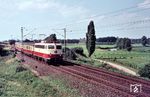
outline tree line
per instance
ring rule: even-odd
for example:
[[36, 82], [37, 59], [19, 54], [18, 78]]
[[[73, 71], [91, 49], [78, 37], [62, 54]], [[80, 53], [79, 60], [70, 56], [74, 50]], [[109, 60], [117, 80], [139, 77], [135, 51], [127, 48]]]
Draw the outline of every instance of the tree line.
[[[96, 43], [99, 44], [107, 44], [105, 45], [109, 44], [107, 45], [111, 44], [115, 44], [119, 38], [117, 37], [112, 37], [114, 36], [110, 37], [101, 37], [96, 39]], [[143, 46], [150, 45], [150, 38], [148, 38], [145, 36], [141, 37], [143, 38], [135, 39], [131, 39], [131, 43], [134, 44], [142, 44]], [[81, 40], [83, 44], [84, 43], [87, 41], [84, 39], [68, 39], [67, 38], [66, 43], [80, 43]], [[37, 39], [33, 40], [26, 39], [22, 41], [25, 42], [40, 42], [42, 41]], [[58, 39], [56, 40], [63, 44], [64, 43], [64, 39]], [[19, 40], [9, 40], [9, 42], [13, 43], [14, 41], [18, 42], [22, 42]], [[43, 40], [46, 40], [51, 41], [51, 40], [47, 38], [53, 37], [51, 35], [47, 37]], [[84, 42], [82, 41], [85, 40]], [[56, 36], [55, 34], [54, 36]]]
[[96, 42], [116, 42], [117, 38], [118, 37], [112, 37], [114, 36], [110, 37], [101, 37], [96, 39]]

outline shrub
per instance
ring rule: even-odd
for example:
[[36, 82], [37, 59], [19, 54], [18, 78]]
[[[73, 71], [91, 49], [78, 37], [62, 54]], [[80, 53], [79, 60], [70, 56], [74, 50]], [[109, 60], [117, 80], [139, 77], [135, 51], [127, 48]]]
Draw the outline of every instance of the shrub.
[[16, 72], [21, 72], [27, 70], [27, 69], [21, 66], [19, 66], [16, 68]]
[[71, 49], [73, 50], [73, 51], [79, 54], [83, 54], [83, 48], [81, 47], [76, 47]]
[[139, 72], [140, 76], [142, 77], [146, 77], [150, 79], [150, 63], [148, 64], [147, 64], [143, 67], [145, 68], [142, 68]]
[[16, 41], [14, 40], [9, 40], [9, 44], [11, 45], [15, 44]]
[[76, 47], [71, 49], [72, 51], [85, 57], [87, 56], [84, 54], [84, 51], [82, 47]]
[[[71, 49], [67, 48], [66, 47], [66, 52], [64, 53], [63, 57], [71, 60], [76, 60], [77, 56], [76, 57], [75, 51], [74, 53]], [[64, 51], [65, 48], [63, 48], [63, 49], [63, 53], [65, 50]]]
[[[76, 60], [77, 56], [76, 53], [81, 55], [85, 57], [87, 56], [82, 52], [84, 52], [82, 47], [77, 47], [70, 49], [66, 47], [67, 48], [63, 48], [62, 50], [64, 54], [64, 56], [62, 57], [64, 57], [71, 60]], [[66, 49], [66, 54], [65, 52]]]
[[11, 53], [7, 50], [4, 50], [4, 49], [0, 51], [0, 56], [7, 56]]
[[114, 56], [113, 61], [116, 61], [118, 59], [115, 57]]
[[66, 47], [65, 49], [65, 46], [62, 50], [64, 54], [65, 50], [68, 51], [70, 51], [70, 49]]
[[103, 68], [107, 66], [106, 62], [105, 64], [104, 62], [101, 66], [102, 68], [103, 66]]

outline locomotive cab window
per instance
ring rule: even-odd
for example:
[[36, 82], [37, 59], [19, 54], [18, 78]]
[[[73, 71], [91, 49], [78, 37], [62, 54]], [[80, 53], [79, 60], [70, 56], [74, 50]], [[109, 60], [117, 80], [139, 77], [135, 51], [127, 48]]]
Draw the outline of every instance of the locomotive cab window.
[[61, 45], [57, 45], [56, 48], [57, 49], [62, 49], [62, 46]]
[[48, 45], [48, 49], [54, 49], [54, 46], [52, 45]]

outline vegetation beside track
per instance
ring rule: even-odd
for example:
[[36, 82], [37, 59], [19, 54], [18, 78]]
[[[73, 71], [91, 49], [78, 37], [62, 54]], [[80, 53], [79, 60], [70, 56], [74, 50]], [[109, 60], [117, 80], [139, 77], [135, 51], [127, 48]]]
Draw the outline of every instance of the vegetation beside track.
[[[93, 61], [93, 59], [99, 59], [111, 61], [115, 63], [119, 63], [126, 67], [126, 68], [130, 68], [134, 70], [134, 71], [138, 71], [145, 66], [145, 65], [150, 63], [150, 47], [143, 47], [142, 45], [138, 44], [134, 44], [132, 49], [133, 50], [129, 52], [125, 50], [119, 50], [111, 51], [107, 49], [100, 49], [100, 47], [105, 48], [112, 48], [116, 46], [114, 45], [96, 45], [96, 49], [94, 53], [91, 57], [92, 58], [79, 58], [79, 62], [82, 63], [86, 64], [90, 64], [94, 66], [98, 66], [100, 67], [102, 66], [103, 68], [103, 64], [98, 62]], [[85, 45], [86, 44], [78, 44], [74, 45], [72, 44], [68, 44], [68, 47], [71, 48], [78, 47], [82, 47], [84, 50], [84, 52], [87, 56], [87, 51]]]
[[[55, 79], [54, 77], [47, 77], [48, 80], [39, 79], [39, 78], [33, 75], [29, 70], [23, 69], [18, 69], [18, 67], [20, 68], [21, 66], [19, 62], [14, 58], [5, 58], [5, 60], [1, 60], [0, 63], [0, 97], [78, 97], [78, 95], [76, 91], [67, 87], [64, 83], [64, 82], [59, 79]], [[45, 78], [46, 79], [46, 76]]]

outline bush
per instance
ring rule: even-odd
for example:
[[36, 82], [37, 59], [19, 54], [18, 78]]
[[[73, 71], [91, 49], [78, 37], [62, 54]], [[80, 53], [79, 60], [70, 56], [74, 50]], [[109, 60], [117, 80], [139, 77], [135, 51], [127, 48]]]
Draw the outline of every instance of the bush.
[[105, 63], [104, 63], [100, 66], [104, 68], [108, 65]]
[[1, 50], [0, 51], [0, 56], [7, 56], [11, 53], [7, 50], [3, 50], [5, 49]]
[[9, 40], [9, 44], [11, 45], [15, 44], [16, 41], [14, 40]]
[[76, 57], [76, 53], [81, 55], [85, 57], [87, 56], [82, 52], [84, 52], [82, 47], [77, 47], [70, 49], [66, 47], [66, 48], [61, 49], [63, 50], [61, 51], [65, 52], [65, 49], [66, 49], [66, 52], [63, 57], [67, 57], [65, 58], [72, 60], [76, 60], [77, 56]]
[[76, 47], [71, 49], [76, 53], [80, 54], [81, 56], [83, 53], [83, 48], [81, 47]]
[[21, 72], [27, 70], [27, 69], [21, 66], [19, 66], [16, 68], [16, 72]]
[[62, 50], [64, 54], [65, 50], [68, 51], [70, 51], [70, 49], [66, 47], [65, 49], [65, 46]]
[[[66, 49], [66, 53], [62, 56], [65, 58], [72, 60], [76, 60], [77, 56], [76, 57], [75, 51], [74, 53], [71, 49], [67, 48]], [[63, 48], [63, 53], [65, 50], [64, 49], [66, 48]]]
[[139, 72], [140, 76], [142, 77], [146, 77], [150, 79], [150, 63], [148, 64], [147, 64], [143, 67], [145, 68], [142, 68]]
[[85, 57], [87, 56], [84, 54], [84, 51], [82, 47], [76, 47], [71, 49], [72, 51]]

